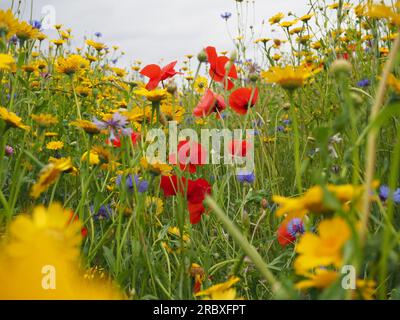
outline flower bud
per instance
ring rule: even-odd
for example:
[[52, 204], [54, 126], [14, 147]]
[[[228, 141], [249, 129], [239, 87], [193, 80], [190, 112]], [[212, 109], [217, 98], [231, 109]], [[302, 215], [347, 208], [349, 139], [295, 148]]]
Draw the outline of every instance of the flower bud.
[[256, 83], [259, 79], [259, 75], [256, 73], [251, 73], [249, 76], [250, 83], [251, 82]]
[[337, 76], [341, 74], [350, 75], [352, 71], [352, 64], [348, 61], [344, 59], [338, 59], [333, 62], [330, 68], [331, 73]]
[[203, 49], [198, 55], [197, 57], [199, 62], [202, 63], [207, 61], [207, 55], [205, 51]]

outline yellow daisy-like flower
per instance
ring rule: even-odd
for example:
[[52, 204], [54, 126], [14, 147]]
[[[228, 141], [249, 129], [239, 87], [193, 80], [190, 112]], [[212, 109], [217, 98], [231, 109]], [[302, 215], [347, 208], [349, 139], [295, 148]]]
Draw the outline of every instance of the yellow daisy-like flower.
[[14, 35], [17, 29], [18, 23], [18, 21], [13, 14], [11, 10], [11, 9], [6, 10], [8, 11], [0, 10], [0, 37], [5, 34], [6, 39], [8, 39], [13, 35]]
[[147, 99], [148, 100], [152, 102], [159, 102], [167, 98], [168, 92], [167, 94], [167, 89], [158, 89], [152, 90], [150, 91], [144, 88], [142, 88], [140, 89], [135, 91], [134, 93], [140, 96], [146, 97]]
[[54, 159], [41, 170], [38, 181], [32, 186], [30, 194], [32, 198], [36, 199], [52, 185], [58, 178], [62, 172], [67, 172], [72, 170], [73, 166], [71, 158], [62, 158], [60, 159]]
[[308, 275], [310, 271], [315, 268], [332, 266], [337, 267], [341, 267], [343, 258], [342, 254], [344, 246], [351, 236], [351, 230], [344, 218], [336, 217], [330, 220], [325, 220], [320, 223], [318, 227], [318, 235], [307, 231], [300, 239], [298, 244], [296, 247], [296, 251], [299, 255], [294, 262], [294, 268], [297, 274], [304, 275]]
[[28, 23], [24, 21], [20, 22], [19, 22], [16, 28], [16, 32], [15, 33], [18, 38], [18, 39], [23, 40], [34, 39], [38, 36], [39, 32], [39, 30], [35, 28]]
[[2, 54], [1, 52], [0, 57], [0, 71], [5, 71], [16, 72], [17, 67], [14, 58], [9, 54]]
[[299, 20], [300, 20], [304, 22], [308, 22], [314, 15], [314, 13], [310, 13], [312, 14], [307, 14], [299, 18]]
[[140, 163], [145, 170], [147, 170], [156, 175], [162, 175], [166, 176], [170, 175], [171, 172], [173, 168], [169, 165], [165, 163], [162, 163], [156, 160], [152, 160], [148, 161], [144, 156], [142, 159], [141, 157]]
[[89, 46], [94, 48], [95, 50], [100, 51], [106, 48], [106, 45], [102, 43], [91, 40], [86, 40], [86, 44]]
[[[303, 195], [296, 198], [288, 198], [280, 196], [273, 196], [273, 201], [280, 206], [276, 213], [279, 216], [287, 215], [285, 219], [290, 219], [296, 217], [300, 217], [300, 218], [309, 213], [324, 213], [331, 212], [333, 208], [328, 208], [324, 203], [324, 189], [320, 186], [313, 186]], [[348, 210], [348, 206], [350, 202], [354, 202], [354, 205], [357, 206], [364, 190], [363, 186], [354, 186], [350, 184], [344, 185], [330, 185], [326, 186], [326, 190], [334, 195], [342, 205], [344, 210]]]
[[399, 94], [400, 94], [400, 80], [396, 78], [393, 74], [390, 74], [388, 78], [388, 85]]
[[165, 104], [163, 103], [160, 108], [167, 121], [176, 121], [177, 123], [181, 123], [184, 117], [185, 113], [185, 109], [179, 105], [175, 106], [169, 104]]
[[236, 277], [232, 277], [232, 278], [228, 280], [229, 281], [223, 283], [217, 284], [205, 290], [201, 291], [196, 294], [196, 296], [206, 296], [205, 300], [236, 300], [236, 289], [231, 287], [234, 285], [238, 282], [240, 281], [240, 279]]
[[207, 78], [203, 77], [204, 76], [199, 76], [194, 83], [194, 90], [198, 93], [203, 94], [206, 90], [208, 86], [208, 82]]
[[280, 23], [279, 25], [284, 28], [289, 28], [296, 24], [297, 24], [298, 20], [296, 19], [297, 20], [289, 21], [285, 21]]
[[[91, 150], [89, 154], [89, 161], [90, 165], [97, 165], [101, 163], [100, 158], [97, 152]], [[82, 162], [86, 162], [87, 161], [88, 153], [89, 152], [85, 152], [82, 156], [81, 160]]]
[[79, 71], [81, 69], [87, 68], [89, 64], [89, 61], [79, 55], [73, 54], [66, 58], [61, 57], [57, 59], [56, 68], [57, 72], [62, 73], [68, 75], [72, 75]]
[[279, 13], [273, 16], [268, 20], [271, 25], [273, 25], [278, 23], [286, 16], [282, 13]]
[[314, 271], [314, 273], [311, 272], [303, 275], [303, 276], [308, 278], [297, 283], [296, 283], [295, 287], [300, 290], [302, 290], [312, 288], [316, 288], [321, 289], [326, 288], [333, 284], [333, 283], [339, 279], [339, 275], [337, 271], [328, 270], [319, 268]]
[[20, 215], [12, 222], [9, 232], [10, 236], [0, 252], [0, 299], [27, 299], [31, 300], [56, 299], [121, 299], [124, 297], [113, 284], [103, 279], [88, 279], [84, 277], [84, 272], [80, 267], [80, 246], [82, 238], [81, 233], [82, 224], [77, 220], [71, 221], [71, 212], [63, 209], [60, 204], [53, 204], [48, 208], [41, 206], [35, 208], [32, 216]]
[[87, 120], [75, 120], [70, 123], [70, 125], [83, 129], [86, 133], [94, 135], [95, 134], [99, 134], [101, 131], [94, 123]]
[[41, 114], [37, 115], [33, 114], [32, 113], [31, 118], [42, 127], [48, 127], [52, 125], [54, 125], [58, 123], [58, 118], [50, 114]]
[[61, 141], [52, 141], [46, 144], [46, 149], [51, 150], [60, 150], [64, 147], [64, 143]]
[[66, 40], [61, 39], [58, 39], [54, 40], [49, 41], [54, 44], [58, 47], [64, 45], [62, 44], [66, 43]]
[[154, 210], [157, 216], [163, 213], [164, 209], [164, 205], [163, 200], [157, 197], [152, 197], [148, 196], [146, 198], [145, 205], [146, 203], [146, 208], [150, 210]]
[[279, 85], [285, 89], [292, 90], [300, 87], [304, 85], [309, 78], [313, 75], [310, 69], [306, 67], [302, 66], [297, 67], [293, 66], [287, 66], [283, 68], [281, 67], [272, 67], [267, 71], [263, 71], [261, 74], [264, 79], [269, 83], [275, 83]]
[[29, 126], [24, 125], [21, 118], [19, 117], [14, 113], [9, 111], [5, 108], [4, 107], [0, 107], [0, 119], [4, 120], [7, 126], [10, 127], [15, 128], [19, 128], [24, 130], [28, 130], [29, 128]]

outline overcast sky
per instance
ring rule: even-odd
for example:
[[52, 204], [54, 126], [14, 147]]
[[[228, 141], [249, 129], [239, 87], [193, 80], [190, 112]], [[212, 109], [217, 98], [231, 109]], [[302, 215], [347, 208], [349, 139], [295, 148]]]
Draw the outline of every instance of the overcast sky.
[[[33, 0], [33, 17], [39, 20], [43, 17], [42, 8], [47, 5], [52, 5], [55, 9], [57, 23], [63, 24], [65, 28], [72, 28], [74, 37], [73, 44], [81, 47], [84, 35], [92, 39], [95, 32], [101, 32], [103, 36], [100, 40], [110, 46], [117, 45], [126, 52], [126, 57], [119, 62], [122, 66], [129, 65], [134, 59], [139, 59], [146, 63], [159, 63], [163, 58], [165, 62], [176, 59], [182, 61], [185, 54], [196, 54], [204, 47], [208, 45], [215, 45], [218, 51], [234, 49], [228, 33], [236, 37], [236, 0], [87, 0]], [[257, 37], [272, 36], [271, 27], [267, 24], [262, 28], [262, 21], [279, 12], [287, 13], [292, 11], [299, 15], [307, 13], [308, 9], [306, 5], [308, 0], [249, 0], [242, 3], [249, 2], [248, 26], [253, 24]], [[228, 30], [225, 22], [219, 15], [225, 11], [232, 12], [232, 17], [228, 22]], [[29, 19], [31, 0], [27, 0], [23, 10], [24, 16]], [[0, 8], [8, 8], [11, 4], [12, 0], [0, 0]], [[47, 31], [48, 36], [55, 37], [55, 33]], [[253, 18], [252, 2], [255, 6], [255, 14]]]

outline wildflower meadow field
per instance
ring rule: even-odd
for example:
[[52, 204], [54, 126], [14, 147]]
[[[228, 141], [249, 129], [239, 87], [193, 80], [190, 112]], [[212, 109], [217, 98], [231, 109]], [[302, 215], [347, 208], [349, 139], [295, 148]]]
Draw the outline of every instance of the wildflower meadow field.
[[[244, 19], [256, 1], [230, 0], [237, 12], [218, 12], [219, 18], [234, 26], [235, 34], [227, 35], [226, 48], [217, 47], [211, 42], [199, 48], [187, 47], [187, 54], [170, 61], [144, 63], [137, 57], [129, 57], [130, 65], [118, 64], [124, 49], [103, 41], [100, 32], [77, 40], [72, 26], [58, 24], [51, 26], [58, 37], [49, 37], [44, 26], [46, 19], [25, 19], [20, 12], [23, 1], [9, 1], [9, 8], [0, 9], [0, 299], [228, 300], [332, 300], [400, 299], [400, 34], [400, 1], [339, 1], [310, 0], [301, 12], [279, 12], [265, 17], [262, 35], [255, 34]], [[164, 50], [159, 47], [160, 60]]]

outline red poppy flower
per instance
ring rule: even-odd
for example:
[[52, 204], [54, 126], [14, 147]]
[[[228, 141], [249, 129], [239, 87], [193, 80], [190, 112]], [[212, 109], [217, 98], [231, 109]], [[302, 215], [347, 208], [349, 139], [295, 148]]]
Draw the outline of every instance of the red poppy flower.
[[220, 83], [224, 83], [225, 89], [230, 90], [234, 87], [234, 85], [230, 78], [235, 79], [239, 78], [238, 77], [236, 68], [233, 62], [228, 74], [225, 68], [227, 63], [229, 62], [229, 58], [225, 56], [218, 56], [215, 47], [210, 46], [205, 49], [210, 67], [209, 73], [213, 80]]
[[218, 117], [219, 113], [220, 112], [226, 108], [226, 104], [224, 98], [220, 95], [215, 94], [212, 90], [208, 89], [198, 104], [194, 109], [192, 114], [196, 117], [205, 117], [211, 114], [212, 112], [216, 112]]
[[140, 72], [140, 74], [149, 78], [150, 79], [146, 87], [147, 90], [152, 90], [156, 88], [160, 82], [172, 77], [179, 73], [178, 72], [174, 70], [176, 63], [177, 65], [177, 60], [167, 65], [162, 68], [159, 66], [155, 64], [151, 64], [144, 67]]
[[206, 164], [207, 156], [207, 152], [204, 147], [200, 144], [193, 141], [187, 140], [179, 142], [178, 147], [178, 156], [174, 155], [169, 155], [169, 162], [172, 164], [177, 164], [179, 163], [181, 170], [187, 170], [191, 173], [195, 173], [197, 166], [200, 166]]
[[256, 87], [255, 89], [249, 88], [240, 88], [236, 90], [230, 95], [229, 102], [230, 105], [235, 112], [243, 115], [247, 113], [249, 107], [253, 107], [256, 103], [258, 99], [258, 90]]
[[[140, 133], [133, 132], [131, 135], [131, 139], [134, 146], [136, 145], [140, 137]], [[116, 136], [114, 140], [112, 140], [112, 145], [117, 148], [120, 148], [121, 146], [121, 142], [120, 137]], [[107, 139], [106, 142], [106, 144], [110, 145], [111, 144], [109, 139]]]
[[[160, 186], [164, 193], [166, 197], [170, 196], [174, 196], [178, 193], [185, 195], [188, 202], [188, 208], [190, 216], [190, 224], [196, 224], [200, 222], [202, 214], [205, 212], [205, 208], [203, 204], [206, 195], [211, 194], [211, 185], [207, 181], [203, 179], [191, 180], [187, 180], [185, 178], [181, 178], [180, 183], [176, 176], [166, 177], [168, 176], [162, 176]], [[187, 181], [187, 190], [186, 195], [183, 189], [186, 185], [186, 181]]]
[[295, 237], [288, 232], [287, 227], [287, 223], [283, 223], [278, 229], [277, 234], [277, 238], [279, 243], [282, 247], [286, 247], [289, 244], [293, 243], [296, 239]]
[[251, 147], [249, 142], [245, 140], [232, 140], [229, 145], [228, 148], [229, 148], [229, 152], [234, 156], [246, 157], [247, 153], [247, 150]]

